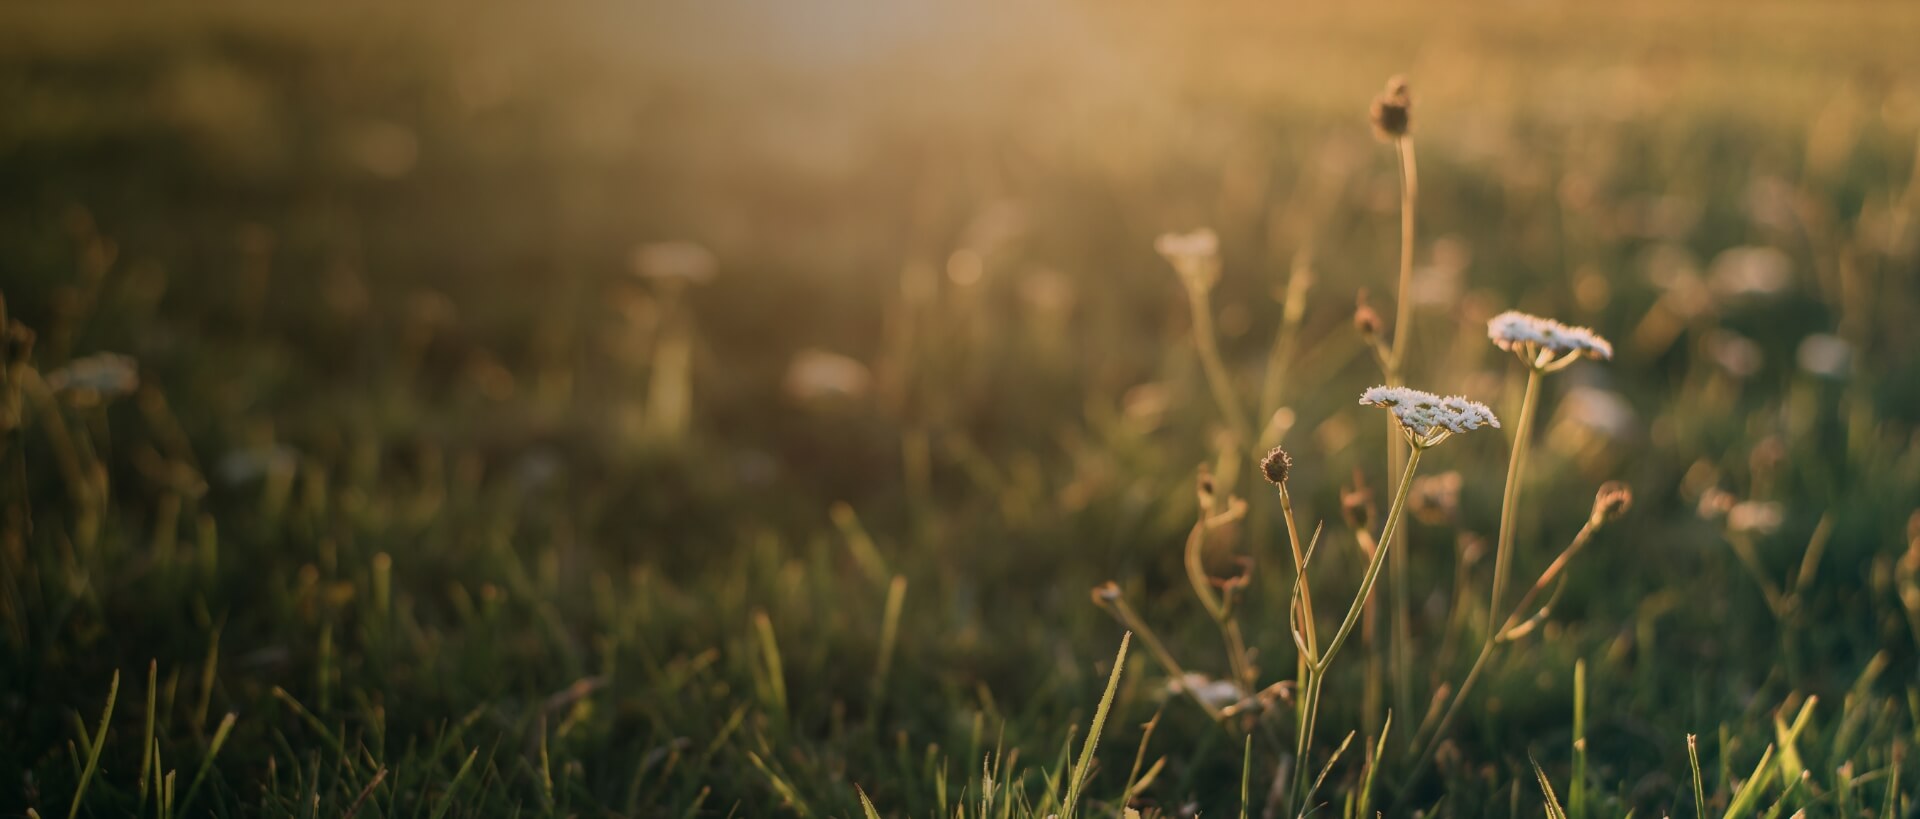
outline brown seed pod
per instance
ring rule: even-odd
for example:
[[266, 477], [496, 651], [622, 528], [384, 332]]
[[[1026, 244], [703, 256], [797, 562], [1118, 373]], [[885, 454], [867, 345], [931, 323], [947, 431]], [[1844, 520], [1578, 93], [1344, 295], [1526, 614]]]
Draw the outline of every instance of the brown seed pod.
[[1405, 136], [1410, 132], [1410, 112], [1412, 105], [1409, 83], [1403, 75], [1396, 75], [1388, 80], [1384, 93], [1374, 98], [1370, 110], [1370, 121], [1377, 137], [1385, 141], [1392, 141]]
[[1276, 446], [1265, 456], [1261, 463], [1261, 470], [1267, 480], [1277, 486], [1284, 485], [1288, 478], [1292, 464], [1291, 457], [1283, 448]]

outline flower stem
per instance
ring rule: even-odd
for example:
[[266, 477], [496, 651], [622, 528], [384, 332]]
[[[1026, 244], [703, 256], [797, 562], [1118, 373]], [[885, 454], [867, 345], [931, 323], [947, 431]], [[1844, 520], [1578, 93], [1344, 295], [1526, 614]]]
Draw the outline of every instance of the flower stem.
[[1519, 419], [1515, 428], [1515, 436], [1506, 479], [1499, 532], [1494, 560], [1494, 572], [1488, 609], [1488, 626], [1490, 630], [1497, 630], [1496, 618], [1505, 594], [1512, 556], [1512, 545], [1515, 535], [1520, 492], [1527, 458], [1530, 452], [1530, 439], [1544, 373], [1539, 367], [1530, 368]]
[[1210, 296], [1206, 288], [1189, 285], [1189, 295], [1194, 339], [1210, 388], [1226, 422], [1242, 448], [1256, 439], [1245, 410], [1241, 405], [1218, 349], [1212, 316]]
[[1309, 775], [1308, 754], [1320, 704], [1320, 691], [1332, 660], [1360, 620], [1380, 575], [1403, 514], [1411, 483], [1423, 450], [1416, 447], [1412, 448], [1383, 528], [1379, 544], [1370, 559], [1359, 588], [1340, 627], [1317, 658], [1308, 665], [1296, 746], [1294, 799], [1302, 793]]
[[[1399, 167], [1401, 186], [1401, 225], [1398, 288], [1395, 299], [1396, 312], [1390, 349], [1384, 358], [1385, 382], [1390, 386], [1402, 386], [1403, 365], [1412, 334], [1412, 286], [1418, 187], [1417, 166], [1412, 138], [1404, 135], [1393, 140]], [[1410, 584], [1407, 554], [1403, 548], [1392, 552], [1391, 561], [1391, 593], [1389, 665], [1393, 675], [1394, 701], [1402, 709], [1410, 708], [1411, 686]], [[1393, 419], [1389, 419], [1389, 474], [1398, 473], [1407, 459], [1408, 443], [1399, 435]]]

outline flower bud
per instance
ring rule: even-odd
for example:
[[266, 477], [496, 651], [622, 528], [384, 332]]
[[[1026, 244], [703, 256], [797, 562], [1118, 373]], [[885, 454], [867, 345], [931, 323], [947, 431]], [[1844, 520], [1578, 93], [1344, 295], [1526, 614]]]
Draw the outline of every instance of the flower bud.
[[1281, 447], [1275, 446], [1265, 457], [1261, 463], [1261, 470], [1267, 480], [1277, 486], [1283, 486], [1287, 481], [1292, 464], [1290, 455]]
[[1392, 141], [1406, 135], [1410, 130], [1410, 111], [1412, 104], [1409, 85], [1404, 76], [1396, 75], [1388, 80], [1385, 92], [1373, 99], [1370, 111], [1370, 121], [1377, 137], [1385, 141]]
[[1629, 486], [1620, 481], [1610, 481], [1601, 485], [1597, 492], [1590, 519], [1591, 525], [1598, 526], [1617, 520], [1632, 507], [1632, 493]]
[[1383, 324], [1382, 317], [1367, 303], [1366, 292], [1363, 290], [1358, 293], [1356, 300], [1356, 306], [1353, 318], [1355, 329], [1363, 338], [1370, 339], [1376, 336], [1381, 332]]

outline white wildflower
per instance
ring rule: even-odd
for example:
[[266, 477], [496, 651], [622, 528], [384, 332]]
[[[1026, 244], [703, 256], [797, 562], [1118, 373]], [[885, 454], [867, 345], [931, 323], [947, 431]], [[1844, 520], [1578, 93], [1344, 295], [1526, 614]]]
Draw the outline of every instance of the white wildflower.
[[795, 354], [786, 372], [785, 387], [790, 396], [802, 401], [817, 401], [835, 398], [856, 398], [867, 392], [872, 380], [869, 368], [859, 361], [844, 355], [817, 349], [805, 349]]
[[114, 353], [99, 353], [70, 361], [67, 365], [48, 374], [45, 379], [47, 386], [57, 393], [61, 393], [77, 399], [84, 399], [89, 403], [107, 400], [132, 393], [140, 384], [137, 360], [130, 356]]
[[1168, 694], [1176, 694], [1189, 693], [1197, 699], [1217, 708], [1223, 708], [1239, 702], [1243, 697], [1243, 693], [1238, 686], [1227, 680], [1213, 680], [1202, 674], [1192, 672], [1188, 672], [1180, 679], [1168, 681]]
[[1780, 504], [1776, 502], [1742, 501], [1732, 506], [1727, 513], [1727, 526], [1731, 531], [1765, 535], [1778, 530], [1783, 523], [1784, 513]]
[[1709, 277], [1710, 285], [1714, 291], [1726, 296], [1762, 296], [1780, 293], [1792, 283], [1792, 263], [1787, 254], [1776, 248], [1760, 246], [1741, 246], [1722, 251], [1711, 263]]
[[239, 485], [263, 479], [272, 474], [291, 474], [299, 463], [299, 452], [285, 445], [276, 444], [231, 451], [222, 456], [216, 464], [216, 473], [223, 482], [230, 485]]
[[1418, 446], [1432, 446], [1452, 434], [1460, 434], [1487, 426], [1499, 428], [1499, 420], [1486, 405], [1458, 396], [1443, 397], [1432, 393], [1401, 386], [1377, 386], [1364, 391], [1359, 403], [1388, 409], [1411, 435]]
[[1758, 374], [1764, 362], [1764, 353], [1760, 345], [1748, 338], [1729, 331], [1716, 331], [1707, 340], [1710, 355], [1716, 363], [1734, 377], [1744, 379]]
[[[1514, 353], [1535, 366], [1558, 368], [1581, 356], [1610, 360], [1613, 353], [1612, 344], [1589, 328], [1566, 325], [1558, 321], [1511, 310], [1493, 317], [1488, 324], [1489, 338], [1500, 348]], [[1545, 360], [1554, 356], [1565, 356], [1557, 361]]]
[[1847, 374], [1852, 358], [1852, 346], [1842, 338], [1828, 334], [1814, 334], [1805, 338], [1796, 350], [1796, 359], [1799, 366], [1810, 373], [1829, 378], [1842, 378]]

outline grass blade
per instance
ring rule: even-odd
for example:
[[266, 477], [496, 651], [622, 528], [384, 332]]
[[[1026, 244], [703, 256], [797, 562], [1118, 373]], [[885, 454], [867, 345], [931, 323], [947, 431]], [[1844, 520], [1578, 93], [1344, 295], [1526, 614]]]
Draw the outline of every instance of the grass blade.
[[1074, 768], [1060, 816], [1061, 819], [1073, 819], [1074, 811], [1092, 763], [1093, 757], [1123, 671], [1125, 658], [1130, 644], [1131, 631], [1123, 636], [1105, 691], [1096, 711], [1077, 764]]
[[1702, 778], [1697, 751], [1697, 735], [1687, 734], [1687, 743], [1689, 759], [1692, 772], [1692, 783], [1697, 819], [1707, 819], [1707, 807], [1703, 787]]
[[1735, 794], [1723, 819], [1738, 819], [1751, 813], [1758, 804], [1761, 794], [1770, 783], [1774, 769], [1773, 762], [1775, 748], [1770, 743], [1749, 779]]
[[873, 804], [863, 789], [856, 785], [856, 791], [860, 799], [863, 811], [864, 819], [882, 819]]
[[88, 757], [79, 779], [73, 801], [69, 813], [69, 819], [76, 818], [92, 779], [98, 769], [99, 761], [111, 721], [117, 697], [120, 680], [120, 673], [116, 670], [113, 675], [103, 714], [96, 734], [91, 740], [88, 750]]
[[1530, 755], [1529, 759], [1545, 801], [1545, 812], [1548, 819], [1568, 819], [1566, 811], [1558, 799], [1551, 785], [1550, 781], [1535, 759]]
[[431, 814], [431, 819], [442, 819], [450, 808], [460, 785], [472, 767], [478, 753], [479, 748], [475, 746], [449, 783], [447, 789]]
[[222, 720], [216, 730], [207, 753], [179, 805], [183, 809], [191, 806], [193, 797], [210, 771], [214, 761], [225, 743], [237, 719], [237, 713], [229, 712]]

